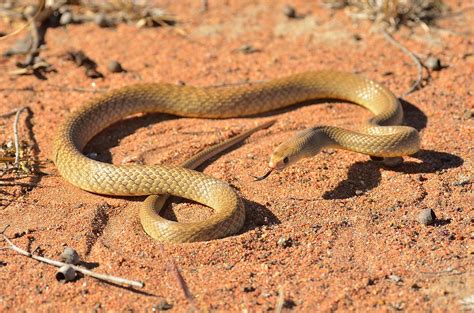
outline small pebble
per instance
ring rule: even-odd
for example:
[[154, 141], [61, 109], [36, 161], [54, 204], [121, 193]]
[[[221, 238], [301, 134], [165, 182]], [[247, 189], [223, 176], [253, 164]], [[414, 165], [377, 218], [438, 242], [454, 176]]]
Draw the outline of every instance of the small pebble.
[[436, 218], [435, 212], [431, 209], [425, 209], [421, 211], [418, 216], [418, 220], [421, 224], [426, 225], [431, 225], [435, 222]]
[[102, 14], [97, 14], [94, 18], [94, 22], [100, 27], [104, 28], [112, 26], [112, 25], [106, 16], [107, 15], [100, 13]]
[[363, 194], [363, 191], [361, 190], [356, 190], [355, 193], [358, 197], [359, 196]]
[[77, 252], [77, 251], [72, 248], [68, 247], [66, 247], [60, 257], [61, 261], [65, 263], [70, 264], [76, 265], [80, 263], [81, 262], [80, 257]]
[[285, 248], [288, 247], [290, 247], [292, 245], [292, 241], [291, 238], [288, 238], [284, 236], [283, 236], [278, 239], [277, 244], [278, 245]]
[[59, 22], [62, 25], [67, 25], [72, 23], [73, 21], [73, 16], [71, 12], [65, 11], [61, 16]]
[[439, 58], [431, 56], [425, 61], [424, 65], [428, 68], [434, 71], [440, 71], [443, 67]]
[[124, 72], [124, 70], [122, 66], [118, 61], [112, 60], [108, 63], [107, 67], [108, 69], [111, 73], [115, 73]]
[[99, 72], [94, 68], [87, 68], [85, 72], [85, 73], [87, 77], [95, 79], [96, 78], [103, 78], [103, 74]]
[[401, 277], [400, 277], [396, 275], [392, 274], [387, 277], [392, 281], [397, 283], [402, 281]]
[[297, 16], [296, 10], [293, 6], [289, 5], [285, 5], [283, 8], [283, 14], [289, 18], [293, 19], [298, 17]]

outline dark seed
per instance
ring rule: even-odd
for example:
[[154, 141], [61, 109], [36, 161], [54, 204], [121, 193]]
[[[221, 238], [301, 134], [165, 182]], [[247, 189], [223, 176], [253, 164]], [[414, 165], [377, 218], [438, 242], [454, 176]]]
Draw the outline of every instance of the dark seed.
[[425, 61], [425, 66], [429, 69], [433, 70], [434, 71], [440, 71], [443, 67], [440, 60], [441, 59], [431, 56]]
[[293, 6], [287, 5], [285, 5], [283, 9], [283, 14], [289, 18], [293, 18], [293, 19], [297, 17], [296, 10]]
[[112, 25], [112, 24], [105, 14], [98, 14], [94, 17], [94, 21], [98, 26], [104, 28], [113, 26]]
[[124, 70], [122, 66], [118, 61], [113, 60], [109, 62], [107, 67], [110, 72], [115, 73], [124, 72]]

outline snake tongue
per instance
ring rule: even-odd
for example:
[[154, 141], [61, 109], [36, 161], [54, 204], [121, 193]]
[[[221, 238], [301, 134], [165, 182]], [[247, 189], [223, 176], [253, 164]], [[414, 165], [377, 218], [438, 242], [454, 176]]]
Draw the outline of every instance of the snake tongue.
[[261, 176], [253, 176], [252, 174], [252, 178], [253, 177], [255, 181], [260, 181], [265, 179], [272, 173], [273, 169], [274, 168], [270, 168], [266, 173]]

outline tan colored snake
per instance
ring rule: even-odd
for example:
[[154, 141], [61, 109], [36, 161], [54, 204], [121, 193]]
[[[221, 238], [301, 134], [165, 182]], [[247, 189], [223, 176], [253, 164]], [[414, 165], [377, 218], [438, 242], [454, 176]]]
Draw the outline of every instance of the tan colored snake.
[[[305, 130], [277, 147], [270, 160], [270, 168], [280, 170], [304, 157], [310, 157], [327, 147], [347, 149], [377, 157], [396, 157], [412, 154], [419, 150], [419, 133], [413, 128], [399, 125], [403, 118], [403, 111], [397, 98], [386, 88], [372, 81], [353, 74], [333, 71], [319, 71], [299, 74], [252, 86], [221, 88], [202, 88], [164, 84], [148, 84], [136, 85], [116, 90], [90, 102], [72, 114], [59, 129], [55, 142], [54, 156], [56, 165], [63, 177], [78, 187], [91, 192], [110, 195], [148, 195], [169, 194], [192, 200], [210, 207], [214, 210], [214, 214], [206, 221], [191, 223], [180, 223], [163, 220], [154, 212], [153, 205], [158, 201], [156, 197], [148, 198], [140, 214], [142, 225], [148, 234], [161, 241], [178, 242], [200, 241], [224, 237], [236, 233], [244, 224], [245, 210], [241, 200], [234, 190], [226, 183], [198, 172], [178, 166], [164, 165], [112, 165], [87, 158], [81, 152], [88, 141], [106, 127], [132, 114], [145, 112], [160, 112], [186, 117], [225, 118], [258, 114], [308, 100], [325, 98], [338, 99], [356, 103], [372, 111], [375, 115], [357, 132], [329, 126], [319, 126]], [[187, 166], [195, 166], [193, 159]], [[198, 158], [205, 158], [206, 152]]]

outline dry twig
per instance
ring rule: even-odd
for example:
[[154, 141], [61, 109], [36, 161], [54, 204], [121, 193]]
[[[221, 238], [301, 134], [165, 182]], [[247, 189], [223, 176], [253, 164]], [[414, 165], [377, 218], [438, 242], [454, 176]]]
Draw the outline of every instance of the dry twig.
[[130, 286], [142, 288], [144, 287], [144, 283], [140, 281], [134, 281], [122, 278], [104, 274], [99, 274], [89, 270], [83, 267], [65, 263], [58, 261], [53, 260], [48, 258], [35, 255], [24, 250], [20, 248], [14, 244], [2, 233], [3, 238], [9, 245], [8, 247], [4, 247], [0, 248], [0, 250], [9, 249], [14, 251], [20, 254], [36, 260], [42, 262], [58, 267], [66, 266], [67, 265], [71, 266], [74, 270], [83, 274], [88, 275], [97, 279], [109, 282], [116, 284], [122, 284]]
[[[19, 118], [22, 112], [28, 108], [26, 107], [22, 107], [9, 112], [8, 112], [4, 114], [0, 115], [0, 118], [6, 118], [15, 115], [15, 119], [13, 124], [13, 128], [14, 140], [15, 149], [14, 168], [17, 169], [20, 167], [20, 142], [19, 138], [18, 129]], [[0, 161], [5, 162], [11, 161], [11, 157], [6, 156], [2, 156], [2, 157]]]
[[423, 67], [420, 61], [416, 55], [407, 48], [400, 43], [395, 39], [385, 30], [382, 31], [382, 32], [386, 40], [393, 45], [398, 48], [403, 52], [410, 57], [417, 67], [417, 77], [416, 81], [412, 84], [408, 91], [402, 94], [401, 98], [402, 98], [409, 94], [418, 89], [420, 85], [423, 78], [423, 70], [422, 72]]
[[38, 7], [36, 12], [34, 16], [28, 19], [27, 23], [26, 23], [17, 29], [10, 33], [2, 37], [0, 37], [0, 41], [2, 41], [6, 39], [14, 36], [22, 31], [29, 26], [33, 24], [35, 20], [41, 12], [45, 7], [45, 1], [47, 0], [38, 0]]
[[280, 285], [279, 284], [278, 291], [278, 297], [276, 301], [275, 310], [276, 313], [281, 313], [283, 309], [285, 303], [284, 290], [282, 286]]
[[16, 113], [15, 119], [13, 125], [14, 140], [15, 146], [15, 162], [14, 164], [17, 169], [19, 166], [20, 148], [19, 141], [18, 128], [18, 124], [20, 115], [23, 111], [27, 109], [27, 107], [23, 107], [19, 109], [18, 109]]
[[191, 292], [186, 282], [180, 272], [171, 256], [167, 255], [164, 249], [164, 248], [163, 244], [159, 244], [159, 246], [163, 256], [168, 259], [168, 267], [170, 267], [176, 279], [186, 298], [189, 302], [194, 310], [195, 311], [196, 311], [196, 307], [194, 299], [194, 297]]

